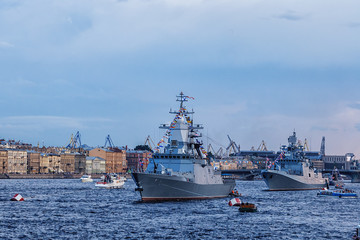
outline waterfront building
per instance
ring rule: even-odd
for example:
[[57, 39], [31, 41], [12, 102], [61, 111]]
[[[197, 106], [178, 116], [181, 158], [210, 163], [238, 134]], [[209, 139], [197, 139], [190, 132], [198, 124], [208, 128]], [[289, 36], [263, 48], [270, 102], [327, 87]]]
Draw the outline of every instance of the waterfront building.
[[40, 159], [40, 172], [41, 174], [45, 174], [49, 173], [49, 159], [47, 155], [48, 154], [42, 153]]
[[[219, 164], [220, 165], [216, 166], [220, 168], [220, 170], [227, 170], [246, 169], [257, 169], [258, 167], [257, 165], [253, 163], [254, 162], [248, 159], [240, 159], [229, 157], [230, 158], [226, 158], [219, 160]], [[259, 162], [258, 160], [257, 162]], [[214, 166], [215, 168], [215, 165]]]
[[8, 155], [8, 173], [12, 173], [25, 174], [27, 173], [27, 151], [23, 150], [13, 149], [7, 149]]
[[61, 158], [59, 154], [49, 153], [48, 152], [47, 156], [49, 163], [49, 172], [54, 173], [59, 173], [61, 172], [60, 167]]
[[356, 166], [355, 155], [352, 153], [347, 153], [344, 155], [326, 155], [322, 157], [322, 159], [324, 163], [324, 168], [327, 169], [332, 169], [335, 167], [340, 170], [350, 170], [355, 163]]
[[112, 148], [95, 148], [89, 151], [89, 156], [94, 157], [99, 157], [105, 159], [106, 165], [105, 164], [106, 172], [107, 173], [125, 173], [127, 169], [126, 153], [126, 149]]
[[314, 168], [320, 170], [324, 169], [325, 167], [324, 161], [320, 160], [311, 160], [312, 163]]
[[40, 173], [40, 153], [38, 152], [32, 151], [28, 151], [27, 154], [27, 173], [32, 174], [36, 174]]
[[0, 150], [0, 174], [4, 174], [8, 173], [8, 154], [7, 150], [1, 149]]
[[106, 163], [105, 159], [104, 159], [100, 157], [86, 157], [86, 166], [85, 173], [88, 174], [98, 174], [105, 173], [106, 171]]
[[85, 172], [86, 162], [86, 157], [84, 154], [76, 153], [61, 153], [60, 156], [60, 167], [61, 171], [68, 173], [83, 173]]
[[233, 162], [224, 161], [220, 162], [220, 169], [223, 170], [233, 170], [238, 169], [238, 163], [234, 162]]
[[147, 168], [149, 161], [150, 158], [152, 158], [152, 153], [148, 151], [142, 151], [128, 150], [126, 153], [126, 158], [128, 166], [128, 169], [132, 170], [138, 170], [143, 171]]

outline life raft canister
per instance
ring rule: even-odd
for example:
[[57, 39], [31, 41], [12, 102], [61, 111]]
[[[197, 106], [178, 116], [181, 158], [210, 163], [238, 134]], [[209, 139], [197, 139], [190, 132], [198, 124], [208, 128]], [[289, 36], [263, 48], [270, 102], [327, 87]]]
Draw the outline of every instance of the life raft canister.
[[240, 206], [241, 202], [242, 201], [238, 198], [234, 198], [230, 200], [228, 204], [230, 205], [228, 206]]
[[15, 194], [11, 200], [12, 201], [24, 201], [24, 198], [19, 194]]

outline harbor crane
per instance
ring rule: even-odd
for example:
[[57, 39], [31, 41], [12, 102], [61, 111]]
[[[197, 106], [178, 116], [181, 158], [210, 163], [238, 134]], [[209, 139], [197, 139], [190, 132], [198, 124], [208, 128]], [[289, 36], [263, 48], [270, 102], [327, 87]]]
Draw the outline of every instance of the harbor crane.
[[81, 146], [81, 136], [79, 132], [78, 130], [74, 137], [73, 133], [71, 136], [70, 143], [65, 147], [68, 148], [74, 149]]
[[146, 140], [145, 139], [145, 144], [143, 144], [149, 146], [149, 148], [153, 151], [154, 151], [155, 145], [155, 144], [149, 134]]
[[109, 145], [109, 148], [114, 148], [115, 146], [109, 134], [108, 134], [105, 140], [104, 148], [106, 148], [107, 144]]
[[268, 151], [268, 149], [267, 148], [264, 140], [263, 139], [257, 150], [258, 151]]
[[215, 153], [215, 158], [221, 158], [219, 159], [223, 158], [224, 154], [224, 152], [223, 147], [218, 148], [220, 149]]
[[309, 151], [309, 148], [307, 139], [305, 137], [304, 144], [304, 149], [305, 151]]
[[214, 149], [211, 144], [212, 143], [210, 143], [207, 148], [207, 152], [210, 152], [214, 154], [216, 153]]
[[239, 146], [231, 139], [229, 135], [227, 135], [228, 138], [230, 142], [227, 148], [226, 147], [227, 155], [230, 155], [232, 151], [236, 154], [239, 153], [240, 153], [240, 146]]

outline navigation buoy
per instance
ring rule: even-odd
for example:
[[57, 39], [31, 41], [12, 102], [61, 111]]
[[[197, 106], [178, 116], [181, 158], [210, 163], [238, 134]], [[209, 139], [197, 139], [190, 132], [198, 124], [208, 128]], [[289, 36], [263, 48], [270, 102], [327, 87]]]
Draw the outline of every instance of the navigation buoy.
[[240, 206], [241, 204], [241, 200], [238, 198], [234, 198], [230, 200], [228, 204], [230, 205], [228, 206]]
[[11, 200], [12, 201], [24, 201], [24, 198], [19, 194], [15, 194]]

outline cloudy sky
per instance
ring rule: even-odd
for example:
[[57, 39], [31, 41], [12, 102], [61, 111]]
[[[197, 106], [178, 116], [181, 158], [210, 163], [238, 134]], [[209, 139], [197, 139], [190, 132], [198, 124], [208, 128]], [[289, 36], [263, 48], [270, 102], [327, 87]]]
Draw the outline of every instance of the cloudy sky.
[[360, 4], [356, 1], [320, 1], [210, 0], [130, 0], [126, 1], [106, 0], [34, 0], [30, 1], [0, 0], [0, 138], [20, 140], [34, 144], [57, 145], [66, 145], [72, 133], [80, 131], [83, 143], [94, 146], [103, 145], [106, 135], [110, 134], [116, 145], [134, 147], [138, 144], [143, 144], [148, 134], [157, 142], [163, 133], [158, 129], [159, 123], [166, 123], [172, 120], [168, 112], [170, 108], [176, 109], [175, 96], [181, 91], [196, 99], [187, 105], [196, 111], [195, 121], [205, 124], [204, 141], [212, 144], [215, 149], [228, 145], [227, 133], [244, 149], [257, 148], [264, 139], [269, 149], [278, 150], [281, 144], [287, 144], [287, 138], [295, 128], [301, 140], [308, 139], [312, 150], [319, 150], [322, 136], [326, 137], [327, 154], [344, 154], [352, 151], [360, 158]]

